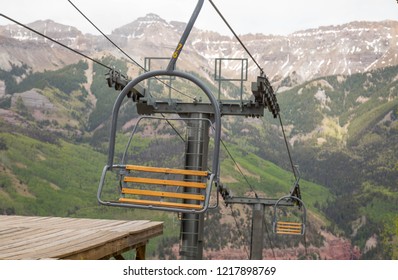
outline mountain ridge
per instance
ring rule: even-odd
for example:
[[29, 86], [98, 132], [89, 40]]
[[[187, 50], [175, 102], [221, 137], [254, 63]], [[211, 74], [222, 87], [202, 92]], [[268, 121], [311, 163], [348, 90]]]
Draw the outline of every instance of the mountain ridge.
[[[387, 20], [380, 22], [356, 21], [347, 24], [326, 26], [298, 31], [285, 36], [280, 35], [248, 34], [241, 35], [242, 40], [269, 77], [278, 85], [286, 78], [294, 75], [299, 82], [322, 76], [338, 74], [351, 74], [369, 70], [398, 64], [398, 21]], [[145, 56], [157, 57], [169, 57], [176, 46], [185, 24], [181, 22], [172, 21], [168, 22], [154, 14], [149, 14], [130, 23], [115, 29], [109, 36], [123, 49], [142, 62]], [[248, 57], [242, 47], [234, 38], [211, 31], [194, 28], [184, 48], [179, 63], [179, 68], [191, 71], [192, 58], [187, 59], [184, 53], [195, 54], [194, 63], [210, 71], [214, 69], [213, 60], [218, 57]], [[121, 57], [112, 45], [99, 35], [84, 34], [72, 26], [64, 26], [48, 20], [35, 22], [28, 25], [42, 32], [61, 39], [62, 43], [94, 56], [105, 51]], [[14, 25], [0, 26], [0, 36], [25, 42], [48, 43], [45, 38], [40, 40], [39, 36]], [[250, 61], [249, 74], [254, 77], [259, 74], [259, 70]], [[0, 68], [10, 68], [4, 58], [0, 63]], [[53, 62], [47, 62], [42, 68], [49, 67], [54, 70]], [[67, 64], [69, 59], [64, 59], [59, 65]]]

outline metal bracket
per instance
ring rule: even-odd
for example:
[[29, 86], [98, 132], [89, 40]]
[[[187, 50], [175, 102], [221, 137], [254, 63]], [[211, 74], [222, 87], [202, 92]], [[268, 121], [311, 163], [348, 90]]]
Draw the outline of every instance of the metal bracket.
[[[124, 76], [119, 72], [114, 69], [109, 71], [106, 75], [106, 79], [109, 87], [114, 87], [116, 91], [120, 91], [127, 85], [129, 81], [128, 77]], [[145, 88], [140, 85], [136, 85], [135, 87], [131, 89], [127, 95], [128, 97], [133, 99], [134, 102], [138, 101], [138, 100], [146, 95], [146, 91]]]
[[252, 82], [252, 90], [253, 94], [255, 97], [255, 101], [268, 108], [268, 110], [272, 113], [274, 118], [276, 118], [280, 112], [280, 108], [275, 94], [273, 89], [267, 77], [265, 76], [258, 76], [257, 78], [257, 82]]

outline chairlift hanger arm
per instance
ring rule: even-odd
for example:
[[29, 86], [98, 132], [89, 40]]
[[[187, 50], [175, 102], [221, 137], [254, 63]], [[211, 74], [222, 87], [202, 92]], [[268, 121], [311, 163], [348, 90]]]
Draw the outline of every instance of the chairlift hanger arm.
[[[184, 45], [190, 33], [203, 6], [204, 0], [199, 0], [192, 15], [188, 23], [174, 52], [173, 53], [169, 63], [167, 67], [167, 72], [174, 72], [176, 63]], [[129, 83], [128, 79], [119, 72], [111, 69], [107, 75], [107, 79], [109, 87], [114, 86], [116, 90], [121, 90]], [[145, 96], [145, 89], [139, 85], [137, 85], [128, 93], [128, 97], [133, 97], [133, 101], [138, 101], [140, 98]]]
[[[173, 53], [169, 63], [167, 67], [167, 71], [170, 72], [174, 71], [177, 60], [188, 37], [199, 14], [203, 5], [204, 0], [199, 0], [193, 13], [177, 46], [175, 51]], [[114, 86], [116, 90], [122, 90], [129, 82], [128, 78], [123, 75], [119, 72], [112, 69], [107, 75], [107, 79], [109, 87]], [[140, 98], [145, 96], [145, 90], [141, 85], [137, 85], [127, 94], [128, 98], [132, 96], [133, 101], [138, 101]]]
[[176, 48], [174, 52], [167, 68], [168, 71], [173, 71], [174, 68], [178, 58], [187, 39], [192, 29], [201, 10], [204, 2], [204, 0], [198, 0], [198, 2], [192, 15]]
[[294, 168], [295, 173], [297, 173], [296, 179], [290, 191], [290, 196], [293, 196], [298, 198], [302, 200], [301, 195], [300, 189], [299, 182], [301, 178], [301, 174], [299, 170], [298, 166], [295, 165]]

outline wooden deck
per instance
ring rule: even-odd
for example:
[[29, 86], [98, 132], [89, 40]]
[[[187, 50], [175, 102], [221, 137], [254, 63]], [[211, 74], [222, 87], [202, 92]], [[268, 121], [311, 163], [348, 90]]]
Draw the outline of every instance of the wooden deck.
[[118, 259], [122, 258], [121, 254], [132, 249], [136, 249], [136, 259], [145, 259], [145, 246], [149, 239], [162, 234], [163, 228], [163, 222], [154, 222], [142, 220], [134, 221], [72, 218], [44, 217], [6, 216], [0, 215], [0, 259], [72, 259], [87, 259], [91, 260], [98, 259], [108, 259], [111, 257]]

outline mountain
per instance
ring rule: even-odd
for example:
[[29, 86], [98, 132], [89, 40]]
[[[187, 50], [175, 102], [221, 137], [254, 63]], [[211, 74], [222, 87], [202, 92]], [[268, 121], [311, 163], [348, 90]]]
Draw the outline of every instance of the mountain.
[[[398, 202], [396, 194], [398, 182], [398, 145], [397, 51], [398, 21], [356, 22], [301, 31], [285, 36], [246, 34], [241, 37], [275, 87], [294, 162], [299, 164], [303, 179], [302, 192], [310, 210], [308, 241], [313, 258], [397, 258]], [[0, 26], [0, 175], [0, 208], [3, 213], [31, 213], [36, 215], [50, 213], [55, 201], [59, 201], [59, 208], [53, 213], [59, 215], [94, 216], [98, 214], [129, 216], [127, 212], [100, 209], [86, 201], [96, 184], [98, 164], [104, 161], [109, 133], [109, 119], [117, 92], [107, 86], [104, 77], [108, 70], [16, 25]], [[261, 193], [276, 195], [290, 187], [292, 175], [278, 167], [290, 168], [279, 122], [267, 115], [260, 119], [223, 118], [223, 137], [249, 179]], [[185, 26], [182, 22], [168, 22], [156, 15], [150, 14], [113, 31], [109, 37], [143, 66], [145, 57], [170, 57]], [[218, 84], [214, 82], [214, 60], [219, 57], [239, 58], [247, 56], [235, 38], [193, 28], [176, 67], [194, 74], [206, 82], [213, 92], [217, 92]], [[58, 40], [66, 45], [133, 76], [141, 71], [102, 37], [80, 33], [77, 29], [47, 20], [33, 23], [29, 26]], [[223, 179], [236, 193], [245, 194], [246, 182], [239, 177], [233, 163], [223, 151]], [[276, 244], [285, 258], [304, 255], [302, 239], [289, 240], [275, 238], [271, 243]], [[120, 135], [123, 139], [137, 116], [134, 106], [127, 102], [120, 114]], [[232, 229], [234, 222], [214, 212], [214, 228], [222, 227], [226, 235], [236, 237], [240, 235]], [[150, 154], [139, 150], [149, 146], [161, 151], [162, 137], [154, 142], [147, 138], [138, 149], [143, 160], [150, 160]], [[235, 77], [240, 68], [236, 61], [224, 61], [223, 75]], [[239, 85], [226, 81], [221, 87], [223, 96], [231, 98], [239, 91]], [[213, 231], [210, 251], [216, 250], [225, 255], [238, 253], [230, 248], [226, 251], [213, 244], [224, 244]], [[258, 70], [250, 60], [248, 78], [243, 88], [249, 94], [250, 83], [258, 74]], [[142, 213], [135, 211], [134, 216], [150, 215], [174, 225], [172, 216]], [[192, 93], [191, 85], [176, 81], [174, 85], [185, 92]], [[162, 135], [162, 129], [150, 128], [147, 135]], [[166, 67], [168, 59], [154, 63], [153, 67]], [[250, 228], [244, 216], [249, 210], [239, 209], [242, 213], [244, 227]], [[297, 247], [288, 252], [281, 249], [286, 246]], [[76, 157], [77, 166], [66, 168], [73, 163]], [[242, 243], [237, 250], [242, 253]], [[273, 253], [267, 248], [268, 256]], [[333, 255], [334, 248], [340, 249]], [[90, 185], [86, 190], [81, 186]], [[224, 213], [230, 210], [221, 208]]]
[[[64, 66], [70, 63], [77, 62], [79, 58], [73, 55], [68, 51], [62, 48], [55, 48], [53, 43], [28, 30], [16, 25], [7, 25], [7, 26], [0, 28], [0, 37], [2, 42], [0, 60], [1, 69], [6, 70], [11, 70], [13, 64], [20, 66], [24, 64], [28, 65], [36, 70], [41, 71], [45, 69], [56, 69]], [[30, 25], [33, 28], [37, 28], [40, 32], [47, 33], [51, 36], [59, 38], [64, 35], [68, 36], [63, 38], [71, 37], [61, 30], [67, 30], [67, 27], [48, 20], [49, 21], [43, 21], [35, 22]], [[71, 35], [76, 36], [79, 32], [75, 27]], [[63, 42], [69, 43], [72, 41], [67, 39], [62, 39]], [[47, 32], [46, 27], [53, 29], [51, 31]], [[25, 44], [20, 44], [22, 40]]]
[[[275, 85], [288, 86], [306, 81], [318, 77], [339, 74], [348, 75], [394, 65], [398, 63], [397, 51], [398, 47], [398, 21], [384, 21], [382, 22], [356, 22], [335, 26], [328, 26], [296, 32], [286, 36], [255, 34], [242, 35], [241, 39], [259, 63], [264, 68], [264, 72], [272, 79]], [[143, 66], [143, 57], [169, 57], [174, 50], [185, 26], [184, 22], [168, 22], [154, 14], [149, 14], [126, 25], [116, 29], [109, 36], [119, 46]], [[185, 46], [178, 63], [178, 67], [187, 71], [201, 69], [200, 73], [211, 80], [209, 73], [214, 73], [214, 59], [219, 57], [232, 58], [247, 58], [248, 56], [235, 38], [224, 36], [214, 32], [201, 30], [194, 28]], [[36, 59], [33, 64], [42, 65], [41, 69], [60, 67], [68, 63], [74, 63], [78, 58], [70, 52], [68, 58], [59, 56], [58, 52], [67, 53], [65, 50], [59, 51], [58, 47], [35, 34], [15, 25], [0, 26], [0, 35], [11, 48], [2, 47], [2, 58], [0, 62], [1, 69], [9, 69], [8, 61], [31, 61], [34, 56], [26, 52], [26, 48], [44, 47], [51, 53], [57, 50], [52, 62], [48, 57], [40, 62]], [[74, 27], [66, 26], [48, 20], [35, 22], [29, 26], [56, 39], [70, 47], [83, 51], [87, 54], [97, 57], [103, 52], [110, 52], [120, 57], [123, 55], [99, 35], [83, 34]], [[250, 60], [249, 65], [249, 73], [252, 78], [260, 72]], [[226, 70], [234, 71], [236, 64], [232, 63], [226, 66]], [[14, 40], [25, 43], [16, 44]], [[20, 56], [14, 55], [21, 52]]]

